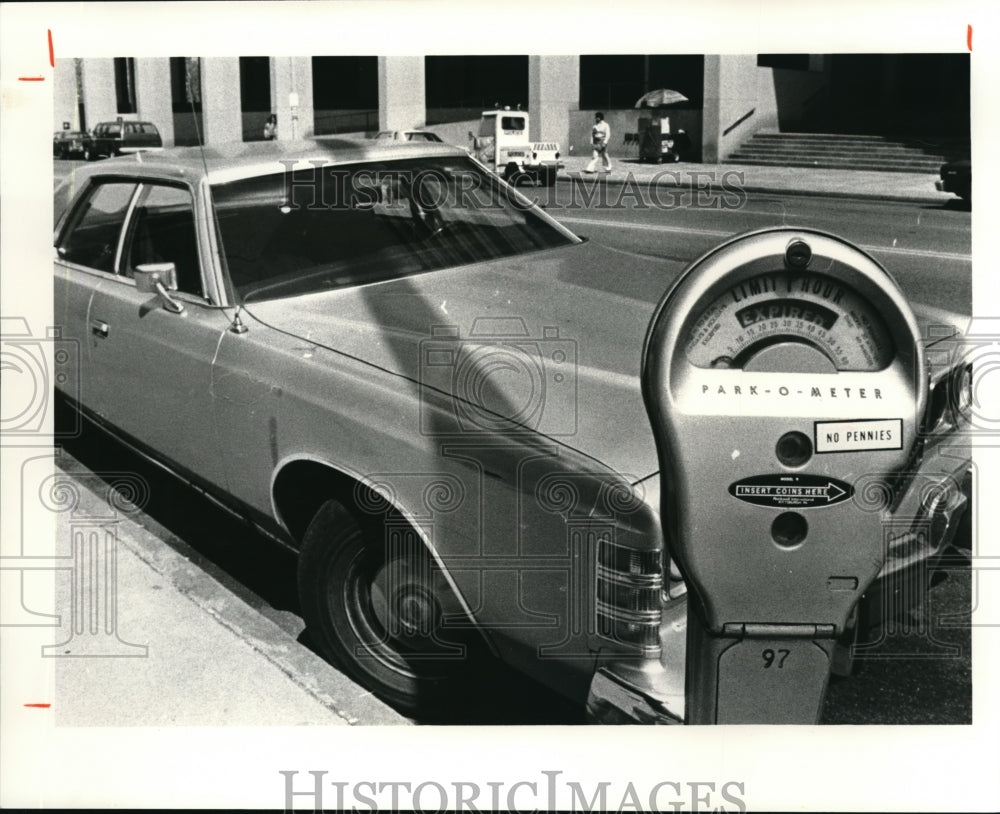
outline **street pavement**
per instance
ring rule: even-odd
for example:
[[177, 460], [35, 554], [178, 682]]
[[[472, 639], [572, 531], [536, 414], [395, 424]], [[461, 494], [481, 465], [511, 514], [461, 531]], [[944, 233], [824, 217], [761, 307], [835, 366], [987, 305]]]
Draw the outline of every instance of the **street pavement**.
[[[63, 658], [56, 658], [55, 711], [57, 726], [261, 725], [403, 725], [411, 722], [370, 695], [302, 645], [288, 630], [260, 614], [222, 583], [133, 519], [123, 516], [116, 525], [117, 578], [117, 635], [124, 643], [145, 647], [137, 658], [70, 658], [82, 639], [68, 636], [71, 617], [68, 579], [61, 583], [63, 635], [55, 641], [67, 641]], [[934, 175], [732, 165], [646, 164], [613, 158], [613, 172], [591, 176], [583, 173], [588, 157], [567, 157], [560, 184], [598, 177], [609, 183], [624, 183], [630, 173], [637, 182], [690, 186], [693, 177], [711, 185], [713, 177], [732, 185], [736, 177], [747, 191], [942, 202], [954, 197], [934, 190]], [[69, 172], [73, 163], [56, 161], [57, 178]], [[65, 541], [70, 533], [64, 522], [57, 539]], [[99, 501], [92, 493], [85, 499]]]
[[[642, 184], [655, 180], [658, 185], [690, 188], [692, 183], [739, 185], [748, 192], [766, 192], [790, 195], [812, 195], [910, 202], [941, 203], [958, 199], [953, 194], [940, 192], [934, 189], [938, 174], [889, 172], [793, 167], [778, 167], [740, 164], [706, 164], [687, 162], [660, 164], [641, 162], [633, 158], [619, 158], [611, 153], [612, 169], [610, 173], [596, 172], [592, 175], [584, 172], [590, 156], [569, 156], [563, 158], [564, 168], [558, 176], [560, 182], [571, 182], [583, 179], [603, 179], [609, 183], [624, 183], [629, 176]], [[84, 162], [56, 160], [54, 164], [54, 181], [57, 186], [74, 168]]]

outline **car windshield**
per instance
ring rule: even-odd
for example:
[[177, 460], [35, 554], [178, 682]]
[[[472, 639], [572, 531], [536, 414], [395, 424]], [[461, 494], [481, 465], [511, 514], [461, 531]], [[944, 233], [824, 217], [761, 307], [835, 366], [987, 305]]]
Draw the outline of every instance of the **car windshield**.
[[462, 156], [430, 159], [358, 163], [354, 165], [321, 165], [286, 173], [276, 173], [212, 185], [212, 192], [227, 269], [236, 292], [243, 301], [290, 297], [512, 256], [572, 244], [580, 239], [532, 208], [528, 200]]

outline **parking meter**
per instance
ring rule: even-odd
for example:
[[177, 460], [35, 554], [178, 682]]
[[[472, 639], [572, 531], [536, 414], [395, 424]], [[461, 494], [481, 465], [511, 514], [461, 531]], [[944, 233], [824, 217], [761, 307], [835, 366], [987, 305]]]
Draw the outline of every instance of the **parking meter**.
[[734, 238], [694, 262], [662, 299], [649, 326], [643, 353], [643, 395], [656, 439], [662, 476], [661, 515], [669, 551], [687, 581], [689, 596], [685, 717], [688, 723], [816, 723], [824, 698], [833, 647], [858, 599], [877, 575], [883, 562], [882, 512], [855, 498], [855, 485], [862, 477], [890, 478], [908, 469], [928, 395], [917, 324], [897, 285], [877, 262], [842, 239], [816, 231], [775, 227]]

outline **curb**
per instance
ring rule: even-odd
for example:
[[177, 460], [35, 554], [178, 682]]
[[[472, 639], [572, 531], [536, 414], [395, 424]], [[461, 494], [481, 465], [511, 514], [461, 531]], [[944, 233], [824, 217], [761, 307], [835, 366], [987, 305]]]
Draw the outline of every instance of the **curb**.
[[[762, 193], [792, 196], [827, 197], [832, 198], [930, 204], [944, 204], [952, 200], [959, 200], [954, 196], [939, 194], [916, 195], [888, 194], [870, 192], [792, 188], [776, 184], [762, 184], [745, 183], [739, 188], [746, 192]], [[621, 186], [625, 184], [625, 174], [618, 177], [607, 177], [595, 172], [593, 179], [586, 178], [580, 171], [563, 172], [557, 178], [557, 182], [584, 184], [591, 180], [595, 183]], [[663, 178], [656, 181], [657, 187], [685, 189], [691, 189], [685, 184], [671, 183], [671, 179]], [[652, 182], [653, 178], [642, 178], [632, 174], [633, 179], [639, 184]], [[721, 188], [717, 185], [708, 184], [704, 189], [717, 190]]]

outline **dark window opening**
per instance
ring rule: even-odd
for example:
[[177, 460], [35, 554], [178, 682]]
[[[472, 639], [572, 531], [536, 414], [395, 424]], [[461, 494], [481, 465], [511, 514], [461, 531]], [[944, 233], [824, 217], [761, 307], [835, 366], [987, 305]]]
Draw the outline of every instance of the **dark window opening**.
[[810, 64], [810, 56], [807, 54], [759, 54], [757, 57], [757, 66], [791, 70], [809, 70]]
[[425, 56], [425, 89], [428, 125], [479, 118], [482, 111], [507, 106], [514, 110], [518, 104], [527, 109], [529, 68], [527, 55], [477, 55], [473, 56]]
[[114, 58], [114, 67], [116, 98], [117, 114], [133, 114], [137, 112], [135, 77], [135, 59], [130, 57], [124, 58]]
[[585, 109], [632, 109], [641, 96], [650, 90], [669, 89], [683, 94], [689, 100], [676, 106], [700, 109], [703, 103], [704, 59], [702, 55], [669, 55], [585, 55], [580, 57], [580, 108]]
[[378, 58], [374, 56], [321, 56], [312, 58], [314, 123], [316, 135], [340, 133], [372, 132], [378, 129]]
[[193, 146], [204, 144], [204, 127], [202, 110], [201, 59], [196, 57], [170, 57], [171, 96], [174, 125], [174, 143], [179, 146]]
[[242, 128], [242, 141], [257, 141], [264, 140], [264, 128], [271, 111], [271, 66], [269, 57], [239, 57]]

